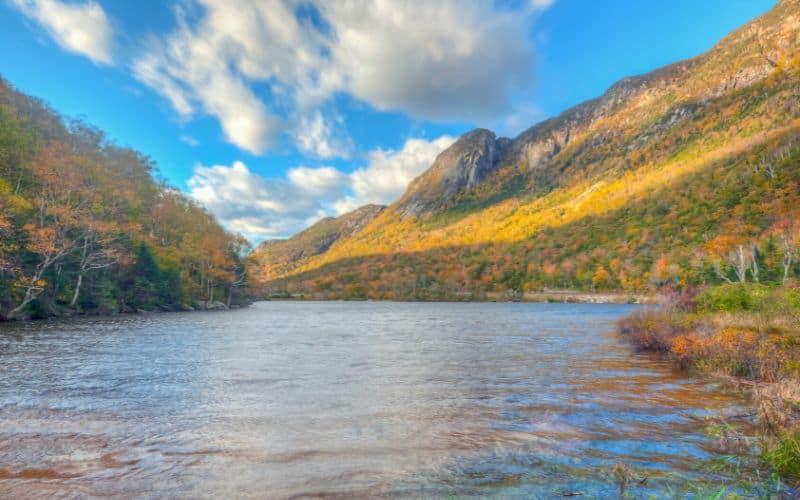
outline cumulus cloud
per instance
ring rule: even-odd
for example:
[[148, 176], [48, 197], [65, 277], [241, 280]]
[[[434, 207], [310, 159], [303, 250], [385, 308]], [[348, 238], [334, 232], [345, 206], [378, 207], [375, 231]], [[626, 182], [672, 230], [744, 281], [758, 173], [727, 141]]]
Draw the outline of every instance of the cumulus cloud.
[[285, 179], [266, 178], [253, 172], [243, 162], [235, 162], [232, 166], [195, 166], [194, 174], [188, 183], [190, 196], [205, 205], [227, 228], [241, 233], [253, 241], [291, 236], [324, 216], [341, 214], [369, 203], [389, 204], [401, 195], [411, 180], [431, 165], [438, 154], [455, 141], [452, 137], [445, 136], [435, 140], [409, 139], [400, 150], [375, 150], [368, 155], [366, 166], [351, 173], [346, 173], [332, 167], [298, 167], [289, 170]]
[[[178, 10], [179, 26], [176, 32], [165, 41], [153, 41], [149, 52], [134, 61], [132, 68], [135, 76], [169, 100], [176, 111], [184, 118], [189, 118], [195, 113], [198, 106], [206, 113], [217, 118], [228, 141], [242, 149], [258, 155], [273, 145], [277, 135], [282, 128], [282, 121], [267, 109], [265, 105], [255, 94], [249, 84], [248, 71], [252, 73], [252, 62], [240, 59], [240, 42], [231, 38], [237, 31], [235, 26], [230, 26], [231, 12], [224, 8], [217, 16], [208, 16], [198, 27], [190, 27], [183, 10]], [[220, 2], [224, 5], [231, 6], [237, 2]]]
[[349, 181], [348, 175], [335, 168], [329, 167], [320, 167], [316, 168], [302, 167], [299, 167], [288, 170], [287, 177], [291, 183], [302, 188], [308, 194], [318, 199], [327, 199], [333, 196], [337, 196], [341, 195], [343, 191], [343, 187], [347, 185]]
[[186, 0], [177, 10], [178, 28], [155, 41], [133, 64], [135, 76], [169, 101], [180, 116], [187, 119], [199, 111], [217, 118], [228, 141], [247, 151], [259, 154], [275, 144], [283, 134], [290, 136], [301, 152], [320, 158], [347, 157], [350, 149], [338, 122], [318, 112], [335, 94], [344, 93], [377, 109], [403, 112], [413, 117], [441, 121], [482, 121], [498, 119], [510, 112], [513, 97], [531, 87], [533, 50], [529, 35], [532, 12], [545, 7], [550, 1], [532, 0], [536, 7], [499, 7], [496, 3], [465, 0], [416, 1], [404, 0], [346, 0], [331, 2], [312, 0], [300, 3], [295, 0]]
[[337, 35], [330, 47], [332, 58], [325, 70], [328, 74], [326, 80], [334, 82], [344, 90], [382, 110], [399, 110], [416, 117], [437, 120], [472, 120], [494, 117], [509, 112], [511, 92], [524, 88], [531, 80], [532, 50], [527, 31], [529, 26], [525, 16], [517, 12], [498, 10], [489, 2], [450, 0], [434, 2], [422, 2], [378, 0], [377, 1], [321, 2], [320, 8]]
[[285, 236], [294, 233], [298, 228], [303, 226], [308, 218], [320, 212], [323, 208], [319, 201], [300, 186], [289, 181], [276, 179], [267, 179], [254, 173], [242, 162], [236, 162], [230, 166], [195, 167], [193, 176], [188, 182], [189, 194], [216, 215], [221, 222], [232, 231], [239, 232], [254, 240]]
[[47, 31], [54, 41], [67, 51], [84, 55], [97, 64], [109, 64], [113, 63], [112, 50], [113, 33], [108, 19], [103, 9], [98, 3], [91, 1], [76, 3], [69, 3], [56, 0], [12, 0], [12, 4], [26, 16], [36, 22]]

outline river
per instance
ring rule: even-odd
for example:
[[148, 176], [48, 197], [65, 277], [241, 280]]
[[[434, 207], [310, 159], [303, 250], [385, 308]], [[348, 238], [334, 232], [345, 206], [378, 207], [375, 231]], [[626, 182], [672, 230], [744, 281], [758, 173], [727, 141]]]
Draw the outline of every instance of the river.
[[628, 481], [635, 495], [674, 491], [702, 479], [712, 487], [728, 480], [724, 472], [709, 472], [702, 466], [722, 453], [704, 428], [703, 416], [738, 413], [744, 401], [721, 386], [677, 373], [665, 362], [635, 352], [614, 333], [614, 321], [636, 306], [616, 305], [339, 302], [262, 302], [238, 311], [177, 313], [0, 325], [0, 495], [21, 498], [46, 496], [317, 497], [340, 496], [533, 498], [564, 495], [605, 496], [618, 494], [616, 464], [623, 464], [636, 478]]

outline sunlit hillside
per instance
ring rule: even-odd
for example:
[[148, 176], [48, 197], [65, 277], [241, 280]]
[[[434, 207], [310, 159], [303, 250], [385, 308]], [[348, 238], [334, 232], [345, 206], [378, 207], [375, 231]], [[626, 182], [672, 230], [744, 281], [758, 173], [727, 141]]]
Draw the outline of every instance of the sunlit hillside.
[[498, 138], [489, 131], [480, 130], [467, 134], [439, 157], [429, 170], [413, 182], [403, 197], [353, 236], [337, 240], [327, 251], [278, 270], [262, 257], [264, 293], [299, 293], [322, 297], [421, 298], [483, 297], [488, 293], [515, 293], [546, 288], [566, 288], [643, 291], [669, 283], [708, 283], [722, 280], [734, 271], [725, 265], [729, 250], [739, 244], [747, 247], [764, 274], [779, 273], [783, 233], [795, 230], [800, 202], [800, 1], [784, 0], [772, 11], [729, 35], [707, 54], [638, 77], [623, 79], [600, 97], [535, 126], [513, 139]]

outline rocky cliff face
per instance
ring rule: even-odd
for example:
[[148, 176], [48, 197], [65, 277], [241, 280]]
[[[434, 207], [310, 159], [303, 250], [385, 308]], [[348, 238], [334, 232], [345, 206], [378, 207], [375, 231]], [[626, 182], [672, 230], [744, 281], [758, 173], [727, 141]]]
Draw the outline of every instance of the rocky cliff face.
[[396, 210], [404, 217], [419, 215], [427, 211], [445, 208], [455, 195], [471, 190], [480, 185], [503, 160], [512, 140], [505, 138], [497, 138], [493, 132], [485, 129], [478, 129], [464, 135], [455, 143], [439, 155], [430, 169], [411, 183], [406, 193], [398, 203]]

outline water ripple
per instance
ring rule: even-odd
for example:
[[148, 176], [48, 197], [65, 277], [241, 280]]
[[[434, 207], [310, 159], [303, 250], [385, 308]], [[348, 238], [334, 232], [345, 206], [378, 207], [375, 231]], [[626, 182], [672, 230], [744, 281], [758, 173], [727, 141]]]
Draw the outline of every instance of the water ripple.
[[696, 462], [717, 455], [695, 414], [736, 413], [742, 401], [722, 388], [678, 375], [662, 362], [633, 352], [612, 333], [614, 321], [632, 306], [520, 304], [274, 303], [228, 313], [185, 313], [7, 325], [0, 327], [0, 491], [17, 497], [62, 496], [142, 496], [334, 498], [340, 496], [419, 496], [544, 497], [572, 491], [599, 496], [616, 492], [608, 471], [618, 461], [647, 471], [666, 485], [675, 478], [694, 478]]

